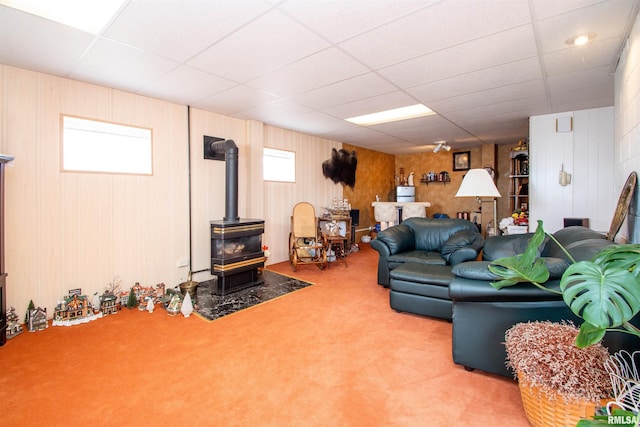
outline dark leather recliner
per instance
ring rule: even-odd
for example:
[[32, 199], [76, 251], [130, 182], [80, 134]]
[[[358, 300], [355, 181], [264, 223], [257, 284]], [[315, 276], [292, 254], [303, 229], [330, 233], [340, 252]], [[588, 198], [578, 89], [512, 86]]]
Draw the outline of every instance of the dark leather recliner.
[[467, 260], [476, 259], [484, 241], [476, 226], [468, 221], [459, 219], [444, 219], [410, 218], [401, 224], [390, 228], [378, 234], [377, 238], [372, 241], [372, 247], [379, 252], [378, 275], [379, 284], [390, 287], [390, 307], [399, 312], [406, 312], [450, 320], [452, 311], [448, 290], [448, 285], [454, 277], [451, 271], [452, 266]]
[[476, 226], [471, 222], [455, 218], [430, 219], [430, 218], [413, 217], [406, 220], [377, 234], [376, 238], [371, 241], [371, 247], [379, 252], [378, 271], [378, 283], [388, 288], [390, 284], [390, 271], [408, 262], [412, 262], [425, 265], [455, 265], [464, 261], [476, 259], [484, 241]]
[[[505, 333], [515, 323], [533, 321], [571, 321], [579, 326], [583, 320], [575, 316], [563, 301], [560, 295], [540, 289], [529, 283], [523, 283], [499, 290], [494, 289], [489, 283], [497, 278], [486, 268], [490, 261], [522, 253], [532, 234], [517, 235], [492, 237], [486, 240], [483, 253], [483, 261], [467, 262], [454, 267], [453, 272], [456, 276], [449, 285], [449, 294], [453, 302], [453, 324], [452, 353], [454, 362], [469, 369], [476, 369], [510, 377], [514, 374], [506, 368]], [[553, 234], [576, 260], [589, 260], [601, 249], [611, 244], [603, 235], [587, 228], [575, 226], [560, 230]], [[546, 261], [552, 277], [544, 286], [559, 290], [559, 280], [569, 263], [561, 250], [553, 241], [547, 240], [540, 255]], [[640, 347], [640, 341], [637, 337], [622, 333], [607, 332], [603, 344], [612, 352], [622, 349], [634, 350]]]

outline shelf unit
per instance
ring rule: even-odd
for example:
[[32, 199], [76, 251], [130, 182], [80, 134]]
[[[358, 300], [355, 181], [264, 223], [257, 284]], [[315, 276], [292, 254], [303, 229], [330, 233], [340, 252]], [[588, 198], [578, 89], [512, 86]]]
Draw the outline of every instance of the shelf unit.
[[451, 182], [451, 178], [444, 180], [432, 180], [432, 181], [420, 179], [420, 183], [429, 185], [430, 184], [443, 184], [443, 185]]
[[524, 150], [512, 150], [510, 153], [510, 173], [509, 177], [510, 183], [509, 195], [510, 205], [510, 212], [513, 212], [518, 209], [528, 212], [529, 210], [529, 193], [528, 189], [529, 181], [529, 158], [528, 151]]
[[423, 174], [422, 178], [420, 179], [420, 183], [425, 184], [441, 183], [441, 184], [451, 183], [451, 177], [449, 171], [443, 171], [437, 174], [433, 172]]

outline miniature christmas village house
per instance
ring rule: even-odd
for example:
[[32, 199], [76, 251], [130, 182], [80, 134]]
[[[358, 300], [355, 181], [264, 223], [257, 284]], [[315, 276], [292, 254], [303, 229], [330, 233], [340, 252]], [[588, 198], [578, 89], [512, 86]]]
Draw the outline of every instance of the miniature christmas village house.
[[118, 307], [118, 299], [112, 292], [106, 291], [100, 298], [100, 309], [103, 315], [113, 314], [117, 313]]
[[28, 310], [28, 317], [27, 322], [28, 328], [30, 332], [40, 331], [46, 329], [48, 326], [46, 309], [40, 307]]
[[14, 337], [18, 335], [23, 332], [22, 324], [21, 326], [18, 315], [15, 312], [15, 308], [11, 306], [7, 314], [7, 322], [6, 337], [9, 339]]
[[102, 313], [95, 314], [91, 303], [86, 295], [80, 295], [79, 290], [70, 291], [70, 295], [59, 302], [54, 311], [52, 325], [57, 326], [68, 326], [91, 321], [102, 317]]
[[87, 317], [92, 311], [92, 307], [86, 295], [72, 295], [59, 302], [54, 311], [54, 319], [57, 320], [75, 320], [74, 319]]
[[[153, 287], [145, 287], [141, 286], [137, 281], [136, 283], [132, 288], [137, 302], [136, 306], [142, 302], [146, 302], [147, 298], [153, 298], [154, 303], [160, 302], [165, 292], [165, 284], [163, 283], [158, 284]], [[126, 307], [128, 302], [130, 291], [122, 291], [119, 295], [119, 301], [121, 306]]]

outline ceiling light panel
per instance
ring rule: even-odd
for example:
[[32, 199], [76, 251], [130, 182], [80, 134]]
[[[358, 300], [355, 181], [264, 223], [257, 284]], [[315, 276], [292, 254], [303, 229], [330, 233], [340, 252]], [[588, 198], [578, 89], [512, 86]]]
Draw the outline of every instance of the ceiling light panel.
[[422, 104], [416, 104], [408, 106], [359, 116], [346, 119], [348, 121], [358, 125], [367, 126], [398, 121], [427, 116], [435, 114], [432, 110]]

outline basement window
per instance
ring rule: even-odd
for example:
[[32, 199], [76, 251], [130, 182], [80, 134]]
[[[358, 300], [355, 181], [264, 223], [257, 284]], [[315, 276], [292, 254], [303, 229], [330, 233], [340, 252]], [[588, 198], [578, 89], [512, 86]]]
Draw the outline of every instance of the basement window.
[[151, 129], [62, 115], [62, 170], [66, 172], [92, 172], [122, 174], [152, 175], [152, 131]]
[[291, 182], [295, 182], [295, 177], [296, 173], [295, 166], [295, 152], [281, 150], [269, 148], [264, 148], [263, 153], [263, 179], [266, 181]]

